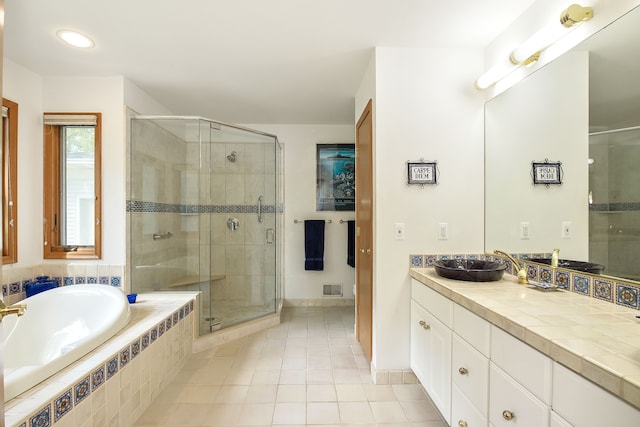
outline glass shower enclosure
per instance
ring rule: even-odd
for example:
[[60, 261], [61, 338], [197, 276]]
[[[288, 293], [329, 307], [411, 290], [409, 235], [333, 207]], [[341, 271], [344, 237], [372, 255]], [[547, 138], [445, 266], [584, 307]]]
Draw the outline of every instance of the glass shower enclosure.
[[128, 193], [127, 201], [128, 235], [127, 274], [134, 293], [193, 290], [200, 291], [200, 335], [277, 312], [280, 304], [281, 292], [280, 244], [282, 195], [281, 148], [276, 136], [255, 130], [196, 117], [131, 116], [129, 132]]

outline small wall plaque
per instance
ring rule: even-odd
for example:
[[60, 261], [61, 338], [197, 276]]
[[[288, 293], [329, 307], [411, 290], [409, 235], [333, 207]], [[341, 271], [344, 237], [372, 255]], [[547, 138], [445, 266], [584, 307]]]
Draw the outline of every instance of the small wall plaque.
[[544, 162], [532, 162], [532, 167], [533, 185], [562, 185], [562, 162], [550, 162], [546, 158]]
[[437, 162], [425, 162], [421, 161], [419, 162], [408, 162], [408, 184], [415, 184], [422, 185], [433, 184], [437, 184]]

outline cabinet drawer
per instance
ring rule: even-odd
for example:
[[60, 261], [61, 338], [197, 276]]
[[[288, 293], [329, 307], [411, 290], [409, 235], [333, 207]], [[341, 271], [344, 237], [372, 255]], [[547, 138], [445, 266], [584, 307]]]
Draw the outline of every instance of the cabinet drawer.
[[553, 409], [571, 424], [582, 427], [598, 427], [605, 426], [628, 427], [640, 425], [640, 411], [612, 394], [581, 376], [571, 371], [558, 363], [554, 363], [553, 378]]
[[550, 413], [550, 427], [573, 427], [571, 424], [552, 410]]
[[482, 414], [486, 416], [488, 408], [489, 380], [489, 360], [459, 337], [454, 333], [452, 347], [452, 362], [451, 369], [452, 380], [477, 408]]
[[454, 303], [452, 301], [414, 279], [411, 279], [411, 297], [436, 317], [440, 321], [449, 328], [452, 328], [453, 318], [453, 307]]
[[548, 405], [551, 405], [551, 392], [552, 384], [551, 380], [552, 370], [552, 360], [543, 354], [497, 327], [491, 326], [491, 360], [528, 390]]
[[[503, 371], [492, 363], [490, 365], [490, 386], [489, 419], [492, 425], [496, 427], [545, 427], [549, 425], [549, 407], [542, 402]], [[510, 414], [513, 418], [508, 420]]]
[[452, 387], [452, 408], [451, 427], [486, 427], [488, 422], [487, 419], [486, 414], [482, 414], [469, 400], [459, 388], [454, 384]]
[[486, 357], [490, 357], [490, 323], [458, 304], [454, 304], [453, 315], [453, 330], [460, 336]]

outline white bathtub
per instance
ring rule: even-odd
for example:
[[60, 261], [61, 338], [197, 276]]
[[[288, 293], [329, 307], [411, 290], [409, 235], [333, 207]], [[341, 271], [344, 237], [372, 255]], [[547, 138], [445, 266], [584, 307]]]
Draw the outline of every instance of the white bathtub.
[[3, 321], [5, 402], [36, 385], [91, 351], [117, 333], [128, 323], [130, 316], [130, 308], [126, 297], [121, 290], [107, 285], [85, 284], [61, 287], [43, 292], [30, 297], [20, 302], [26, 304], [27, 308], [23, 316], [7, 316]]

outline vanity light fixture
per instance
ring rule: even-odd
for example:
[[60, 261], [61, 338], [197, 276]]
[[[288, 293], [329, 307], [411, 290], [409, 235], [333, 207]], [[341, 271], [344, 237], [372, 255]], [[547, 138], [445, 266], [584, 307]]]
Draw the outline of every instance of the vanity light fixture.
[[591, 7], [584, 7], [577, 4], [572, 4], [560, 14], [559, 22], [561, 25], [554, 25], [545, 27], [538, 31], [517, 48], [510, 53], [509, 60], [510, 66], [506, 65], [497, 65], [491, 68], [476, 80], [475, 85], [477, 89], [483, 90], [491, 86], [506, 77], [521, 66], [531, 66], [537, 62], [542, 52], [558, 40], [568, 32], [566, 29], [575, 27], [579, 23], [589, 20], [593, 17], [593, 11]]
[[88, 37], [82, 34], [75, 31], [69, 30], [59, 30], [56, 34], [59, 38], [68, 44], [75, 47], [82, 48], [90, 48], [95, 46], [94, 41]]

